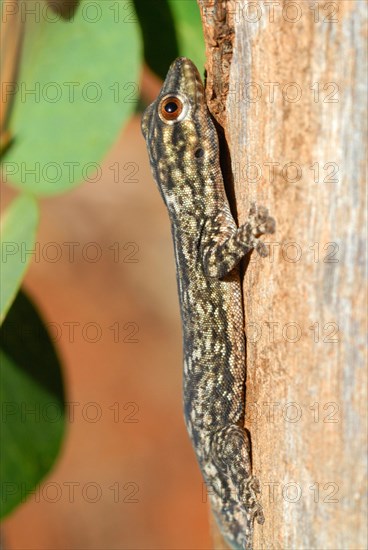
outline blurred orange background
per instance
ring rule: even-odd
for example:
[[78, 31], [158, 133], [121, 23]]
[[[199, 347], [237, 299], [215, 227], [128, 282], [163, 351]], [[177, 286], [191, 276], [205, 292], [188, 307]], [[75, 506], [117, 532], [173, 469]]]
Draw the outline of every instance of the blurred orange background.
[[[2, 531], [6, 550], [159, 549], [210, 549], [207, 504], [203, 495], [202, 479], [183, 422], [181, 389], [182, 369], [181, 330], [176, 287], [174, 258], [168, 216], [151, 176], [144, 140], [140, 132], [140, 116], [135, 115], [125, 127], [103, 161], [101, 178], [95, 182], [85, 182], [74, 190], [61, 196], [42, 200], [41, 222], [37, 238], [40, 254], [34, 256], [25, 281], [25, 288], [49, 324], [63, 365], [69, 410], [69, 421], [62, 451], [54, 468], [38, 490], [4, 522]], [[146, 96], [152, 98], [157, 93], [158, 83], [145, 74], [142, 83]], [[3, 193], [5, 204], [15, 195], [7, 187]], [[55, 260], [55, 250], [62, 250], [61, 258]], [[120, 177], [115, 178], [118, 165]]]

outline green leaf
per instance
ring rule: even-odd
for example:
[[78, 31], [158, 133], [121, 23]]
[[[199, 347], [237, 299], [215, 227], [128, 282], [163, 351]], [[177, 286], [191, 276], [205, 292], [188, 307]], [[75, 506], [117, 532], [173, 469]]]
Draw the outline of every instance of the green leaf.
[[[136, 108], [140, 65], [140, 38], [133, 4], [127, 0], [104, 0], [100, 2], [81, 1], [76, 12], [70, 21], [66, 21], [43, 2], [30, 0], [20, 3], [25, 12], [26, 30], [22, 61], [10, 126], [15, 141], [4, 158], [3, 174], [7, 182], [41, 195], [47, 195], [62, 192], [74, 186], [81, 181], [99, 181], [101, 174], [99, 163], [108, 149], [113, 143], [121, 127]], [[6, 83], [5, 95], [13, 93], [10, 84]]]
[[205, 50], [200, 13], [196, 0], [134, 0], [136, 10], [142, 31], [144, 42], [144, 53], [146, 62], [155, 73], [164, 79], [168, 69], [173, 60], [179, 56], [189, 57], [197, 66], [201, 73], [205, 58]]
[[159, 76], [164, 79], [171, 63], [175, 58], [179, 56], [179, 50], [176, 33], [175, 23], [172, 12], [168, 0], [134, 0], [135, 9], [138, 17], [143, 37], [144, 51], [145, 60], [151, 69]]
[[39, 214], [37, 202], [32, 196], [26, 195], [21, 195], [11, 203], [4, 215], [1, 224], [1, 257], [0, 264], [1, 268], [0, 287], [0, 325], [2, 322], [17, 293], [32, 255], [30, 251], [34, 249], [36, 232], [38, 222]]
[[33, 305], [21, 291], [15, 300], [1, 329], [1, 348], [0, 352], [1, 368], [0, 380], [1, 416], [0, 442], [2, 450], [2, 459], [0, 463], [1, 509], [1, 517], [7, 515], [20, 503], [25, 501], [27, 495], [50, 470], [58, 454], [63, 437], [65, 414], [63, 383], [58, 359], [53, 346], [45, 328]]
[[179, 55], [190, 58], [196, 65], [200, 73], [202, 73], [205, 61], [205, 47], [203, 35], [202, 26], [199, 8], [196, 0], [168, 0], [174, 17], [179, 47]]

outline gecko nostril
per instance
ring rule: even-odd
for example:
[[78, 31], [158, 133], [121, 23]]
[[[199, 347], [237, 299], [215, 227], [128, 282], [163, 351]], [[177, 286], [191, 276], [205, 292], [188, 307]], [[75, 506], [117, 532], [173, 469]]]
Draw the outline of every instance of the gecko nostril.
[[204, 150], [201, 148], [197, 148], [199, 149], [196, 149], [194, 154], [196, 158], [202, 158], [204, 155]]

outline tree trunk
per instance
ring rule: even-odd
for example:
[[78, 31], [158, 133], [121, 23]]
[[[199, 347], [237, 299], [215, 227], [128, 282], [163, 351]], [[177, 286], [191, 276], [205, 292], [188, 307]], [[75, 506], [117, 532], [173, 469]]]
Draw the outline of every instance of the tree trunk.
[[[254, 472], [260, 480], [265, 523], [254, 527], [254, 548], [358, 549], [367, 547], [365, 486], [366, 427], [365, 338], [366, 329], [365, 306], [366, 302], [364, 265], [366, 217], [365, 190], [366, 120], [366, 57], [367, 5], [365, 1], [343, 0], [338, 2], [292, 1], [199, 0], [207, 48], [207, 97], [211, 111], [223, 127], [230, 152], [236, 208], [239, 224], [244, 222], [252, 202], [268, 207], [277, 224], [275, 235], [268, 239], [270, 255], [265, 260], [252, 253], [243, 281], [247, 360], [246, 425], [251, 435]], [[215, 548], [227, 548], [217, 540]]]

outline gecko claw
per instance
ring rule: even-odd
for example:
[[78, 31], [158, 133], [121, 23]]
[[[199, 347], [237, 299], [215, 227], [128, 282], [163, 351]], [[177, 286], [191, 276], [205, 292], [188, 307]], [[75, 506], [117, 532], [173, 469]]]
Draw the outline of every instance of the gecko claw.
[[275, 218], [270, 217], [269, 216], [263, 225], [264, 229], [263, 233], [266, 233], [271, 234], [275, 233], [276, 223], [274, 219]]
[[267, 257], [268, 255], [268, 250], [266, 246], [262, 241], [258, 241], [255, 248], [256, 248], [257, 253], [262, 257]]
[[254, 247], [259, 255], [262, 257], [267, 257], [269, 253], [267, 247], [263, 242], [258, 240], [258, 237], [265, 234], [272, 234], [275, 232], [276, 224], [274, 218], [270, 217], [268, 209], [262, 206], [256, 206], [254, 202], [251, 206], [249, 213], [249, 222], [251, 230], [254, 240]]
[[257, 494], [261, 494], [261, 490], [259, 480], [254, 476], [252, 476], [248, 483], [247, 488], [249, 492], [249, 502], [251, 503], [251, 507], [250, 514], [254, 521], [255, 518], [258, 524], [262, 524], [265, 522], [265, 518], [263, 512], [261, 504], [258, 499]]

